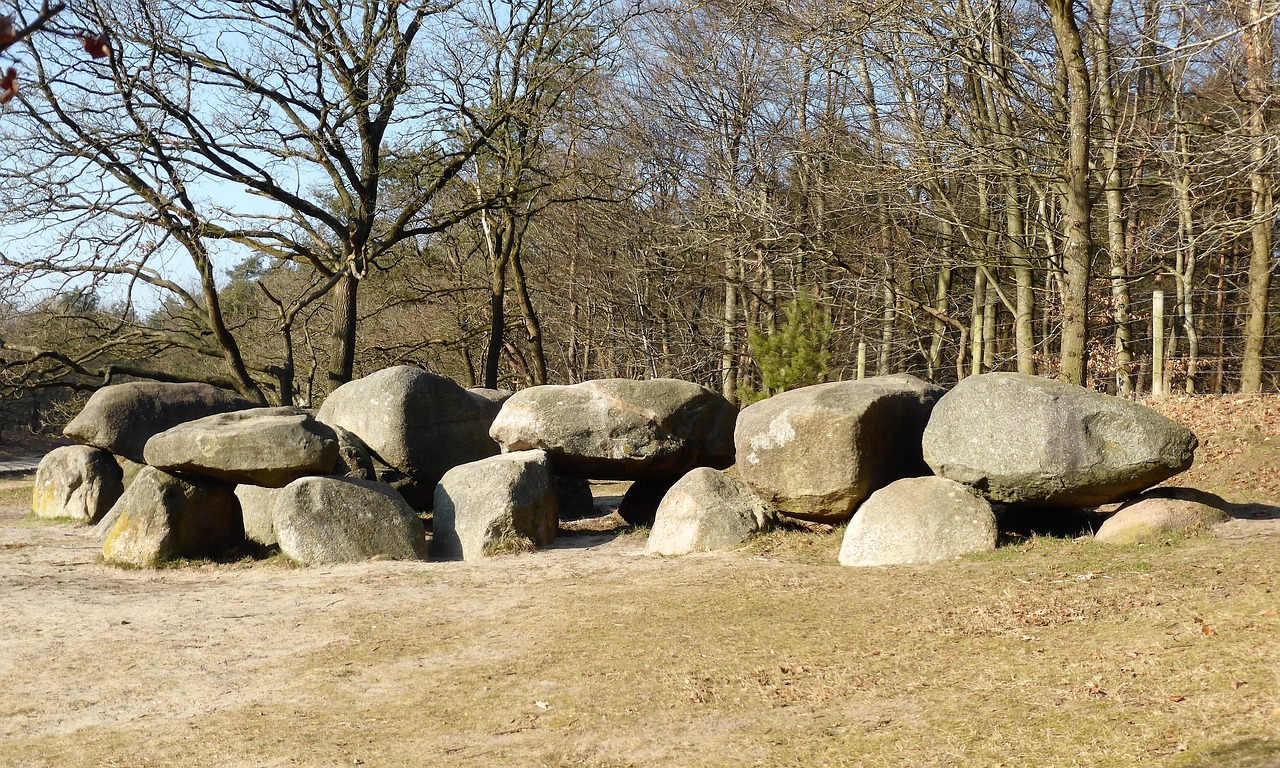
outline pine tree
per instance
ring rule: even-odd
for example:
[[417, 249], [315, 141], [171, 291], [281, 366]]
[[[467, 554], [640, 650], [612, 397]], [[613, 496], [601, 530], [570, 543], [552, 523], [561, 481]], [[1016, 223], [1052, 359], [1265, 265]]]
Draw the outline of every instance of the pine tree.
[[740, 400], [746, 405], [784, 391], [819, 383], [825, 380], [830, 356], [828, 345], [832, 332], [830, 320], [824, 316], [814, 296], [803, 290], [786, 307], [784, 324], [779, 328], [768, 332], [754, 331], [749, 335], [749, 343], [753, 359], [760, 373], [762, 389], [758, 390], [745, 386], [740, 389]]

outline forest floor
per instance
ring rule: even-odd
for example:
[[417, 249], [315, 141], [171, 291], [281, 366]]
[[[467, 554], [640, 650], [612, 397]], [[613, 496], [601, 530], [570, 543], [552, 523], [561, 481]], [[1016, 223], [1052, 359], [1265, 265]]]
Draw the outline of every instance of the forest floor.
[[[184, 564], [151, 572], [107, 567], [87, 529], [29, 518], [30, 478], [0, 482], [0, 766], [741, 766], [1134, 766], [1272, 768], [1280, 758], [1280, 398], [1172, 398], [1157, 406], [1193, 426], [1203, 441], [1198, 464], [1176, 482], [1216, 492], [1236, 503], [1237, 518], [1204, 535], [1149, 546], [1107, 547], [1079, 537], [1010, 536], [996, 552], [931, 567], [852, 569], [835, 564], [842, 532], [778, 531], [737, 552], [673, 558], [645, 555], [645, 531], [615, 526], [616, 515], [567, 527], [553, 549], [474, 563], [376, 563], [300, 568], [280, 559]], [[616, 488], [600, 487], [602, 505], [616, 504]]]

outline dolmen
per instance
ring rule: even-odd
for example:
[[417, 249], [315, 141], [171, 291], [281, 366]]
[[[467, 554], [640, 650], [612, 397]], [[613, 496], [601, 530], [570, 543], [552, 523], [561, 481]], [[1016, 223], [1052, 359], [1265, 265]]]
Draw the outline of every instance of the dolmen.
[[1121, 510], [1098, 531], [1099, 542], [1134, 543], [1206, 527], [1221, 519], [1225, 502], [1189, 489], [1150, 489], [1191, 466], [1198, 441], [1185, 427], [1133, 402], [1043, 378], [1002, 372], [969, 377], [948, 391], [906, 373], [815, 385], [778, 394], [742, 409], [700, 384], [672, 379], [599, 381], [530, 387], [517, 393], [464, 388], [448, 379], [414, 367], [397, 365], [340, 386], [317, 409], [261, 406], [237, 394], [201, 384], [130, 383], [100, 389], [65, 430], [79, 444], [50, 451], [38, 469], [32, 511], [93, 525], [109, 562], [146, 568], [174, 558], [224, 557], [259, 547], [274, 547], [297, 563], [316, 564], [381, 559], [474, 559], [539, 549], [553, 543], [561, 519], [593, 514], [588, 480], [632, 481], [618, 512], [629, 523], [650, 527], [647, 549], [656, 556], [675, 556], [735, 548], [784, 521], [821, 530], [845, 525], [839, 562], [850, 567], [933, 563], [995, 548], [1004, 512], [1052, 520], [1078, 509], [1110, 505]]

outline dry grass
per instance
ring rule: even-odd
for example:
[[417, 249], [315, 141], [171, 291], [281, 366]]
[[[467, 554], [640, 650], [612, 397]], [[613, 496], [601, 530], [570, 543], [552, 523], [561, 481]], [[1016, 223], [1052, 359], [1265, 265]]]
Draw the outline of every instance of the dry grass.
[[0, 507], [24, 507], [29, 510], [32, 504], [34, 480], [33, 476], [20, 479], [0, 479]]
[[[40, 599], [66, 617], [99, 600], [92, 590], [118, 583], [114, 606], [161, 606], [160, 619], [131, 625], [126, 643], [87, 619], [48, 645], [38, 667], [11, 672], [13, 691], [41, 690], [39, 680], [75, 680], [73, 695], [26, 698], [0, 690], [0, 764], [27, 766], [391, 765], [612, 766], [1153, 766], [1171, 768], [1275, 768], [1280, 762], [1280, 542], [1273, 535], [1226, 539], [1202, 535], [1145, 546], [1111, 547], [1065, 537], [1016, 537], [993, 553], [930, 567], [855, 569], [835, 565], [842, 532], [782, 528], [735, 553], [674, 558], [643, 557], [644, 531], [582, 528], [556, 552], [513, 555], [478, 564], [371, 563], [356, 569], [307, 569], [250, 561], [148, 573], [84, 566], [56, 572]], [[1241, 501], [1256, 500], [1246, 488], [1262, 476], [1231, 471], [1236, 466], [1264, 468], [1270, 440], [1198, 465], [1194, 484]], [[1211, 446], [1234, 445], [1248, 411], [1201, 432]], [[0, 637], [21, 638], [43, 622], [6, 613], [0, 591]], [[0, 548], [0, 564], [33, 549], [17, 540]], [[112, 714], [87, 724], [76, 719], [101, 708]]]
[[[1272, 539], [1224, 541], [1204, 537], [1162, 547], [1107, 548], [1087, 542], [1038, 538], [990, 555], [931, 568], [852, 569], [795, 561], [790, 543], [779, 544], [783, 557], [747, 553], [673, 561], [642, 558], [574, 579], [527, 556], [463, 572], [406, 570], [386, 582], [380, 603], [350, 606], [335, 618], [334, 642], [278, 660], [288, 687], [261, 684], [246, 701], [194, 718], [174, 717], [140, 727], [122, 722], [62, 735], [15, 737], [0, 745], [4, 764], [269, 765], [476, 765], [886, 765], [1273, 766], [1280, 762], [1280, 617], [1280, 562]], [[224, 685], [256, 685], [232, 666]], [[817, 544], [796, 545], [803, 561]]]

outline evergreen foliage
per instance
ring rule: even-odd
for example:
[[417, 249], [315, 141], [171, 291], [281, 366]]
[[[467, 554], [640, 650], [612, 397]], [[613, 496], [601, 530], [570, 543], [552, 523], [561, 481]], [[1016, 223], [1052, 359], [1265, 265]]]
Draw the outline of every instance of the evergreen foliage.
[[828, 347], [832, 334], [832, 325], [813, 295], [807, 291], [802, 291], [786, 306], [784, 323], [781, 327], [767, 332], [756, 330], [749, 335], [749, 344], [752, 357], [759, 371], [762, 388], [757, 390], [745, 385], [739, 392], [740, 402], [747, 405], [784, 391], [825, 382], [830, 356]]

